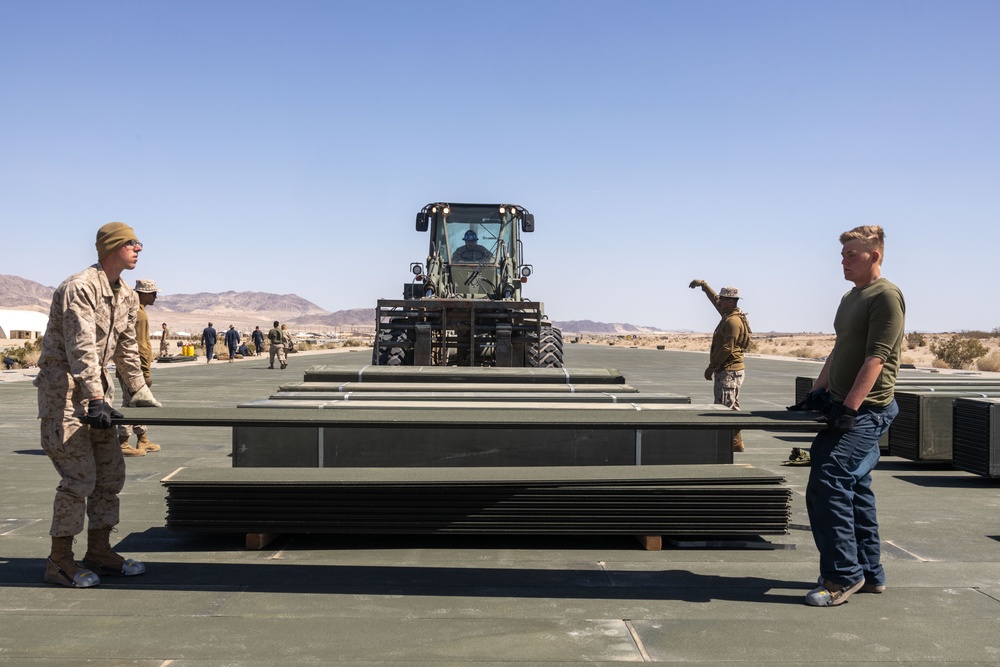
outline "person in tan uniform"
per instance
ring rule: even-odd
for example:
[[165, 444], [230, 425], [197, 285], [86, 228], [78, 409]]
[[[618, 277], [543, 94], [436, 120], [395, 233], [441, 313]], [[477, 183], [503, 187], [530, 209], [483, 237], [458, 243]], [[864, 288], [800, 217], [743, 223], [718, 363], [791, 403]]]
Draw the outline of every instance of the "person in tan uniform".
[[279, 329], [279, 321], [274, 321], [272, 329], [268, 332], [267, 337], [269, 341], [269, 369], [273, 369], [276, 357], [282, 370], [287, 367], [285, 347], [285, 328], [282, 324]]
[[[739, 395], [745, 376], [744, 354], [749, 347], [751, 331], [746, 315], [737, 306], [740, 297], [737, 287], [723, 287], [718, 294], [703, 280], [694, 280], [688, 286], [693, 289], [699, 286], [722, 317], [713, 334], [709, 364], [705, 372], [705, 380], [714, 380], [714, 403], [728, 406], [734, 410], [740, 410]], [[733, 439], [733, 450], [741, 453], [745, 448], [740, 431], [736, 430]]]
[[[136, 281], [135, 291], [140, 304], [136, 316], [136, 336], [143, 375], [147, 388], [152, 386], [151, 374], [152, 354], [149, 331], [149, 320], [145, 308], [155, 302], [158, 289], [154, 280], [140, 279]], [[148, 439], [148, 428], [144, 425], [125, 425], [117, 426], [119, 442], [123, 455], [129, 457], [144, 456], [146, 452], [160, 451], [161, 447]], [[122, 406], [127, 407], [132, 399], [132, 394], [120, 373], [116, 372], [122, 392]], [[133, 432], [138, 439], [135, 447], [129, 446], [129, 440]]]
[[[119, 521], [119, 494], [125, 483], [125, 464], [111, 421], [122, 416], [112, 408], [114, 385], [107, 367], [113, 360], [132, 396], [131, 407], [160, 406], [145, 383], [135, 333], [138, 297], [120, 277], [123, 271], [135, 268], [142, 246], [131, 227], [118, 221], [101, 226], [95, 239], [99, 262], [65, 280], [54, 292], [39, 362], [39, 372], [34, 383], [38, 390], [41, 445], [61, 478], [56, 489], [50, 533], [52, 544], [44, 575], [45, 582], [81, 588], [100, 584], [100, 575], [134, 576], [146, 571], [142, 562], [116, 554], [110, 546], [110, 533]], [[73, 539], [82, 532], [87, 519], [87, 550], [81, 564], [74, 560]]]
[[159, 357], [165, 357], [169, 355], [169, 350], [168, 341], [169, 331], [166, 323], [162, 323], [159, 348]]

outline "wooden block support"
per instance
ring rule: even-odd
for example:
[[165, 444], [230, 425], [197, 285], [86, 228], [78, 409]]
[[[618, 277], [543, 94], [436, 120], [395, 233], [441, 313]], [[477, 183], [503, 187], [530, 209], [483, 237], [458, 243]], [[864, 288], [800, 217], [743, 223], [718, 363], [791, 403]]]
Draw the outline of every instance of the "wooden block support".
[[245, 548], [252, 550], [260, 550], [264, 548], [269, 544], [280, 537], [281, 533], [247, 533], [245, 537]]
[[662, 550], [662, 536], [658, 535], [644, 535], [640, 536], [636, 536], [643, 548], [648, 551], [658, 551]]

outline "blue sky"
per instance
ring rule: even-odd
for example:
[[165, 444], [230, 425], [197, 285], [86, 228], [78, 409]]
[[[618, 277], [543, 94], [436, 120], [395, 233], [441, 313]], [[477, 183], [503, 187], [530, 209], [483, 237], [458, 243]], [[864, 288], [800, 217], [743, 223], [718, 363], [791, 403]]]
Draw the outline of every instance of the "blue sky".
[[412, 226], [415, 213], [429, 201], [520, 203], [536, 215], [536, 231], [524, 238], [526, 259], [535, 266], [525, 296], [545, 302], [549, 316], [710, 331], [718, 318], [690, 280], [740, 287], [755, 331], [830, 331], [838, 297], [850, 287], [839, 270], [839, 233], [860, 224], [882, 224], [888, 236], [884, 275], [901, 286], [908, 302], [908, 330], [951, 331], [1000, 327], [1000, 310], [995, 305], [1000, 193], [1000, 3], [992, 1], [741, 1], [275, 2], [64, 2], [0, 0], [0, 217], [3, 242], [0, 270], [52, 286], [95, 260], [93, 235], [104, 222], [121, 219], [135, 227], [145, 247], [133, 278], [155, 278], [165, 294], [248, 290], [297, 294], [329, 310], [373, 306], [378, 297], [399, 298], [411, 262], [425, 259], [428, 239]]

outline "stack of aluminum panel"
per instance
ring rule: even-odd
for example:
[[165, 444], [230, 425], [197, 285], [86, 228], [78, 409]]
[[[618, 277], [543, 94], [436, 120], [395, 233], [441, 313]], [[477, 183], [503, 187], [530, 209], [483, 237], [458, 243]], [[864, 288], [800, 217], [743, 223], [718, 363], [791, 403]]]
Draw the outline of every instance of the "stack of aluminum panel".
[[[955, 374], [935, 375], [921, 372], [917, 374], [902, 374], [897, 378], [895, 396], [900, 410], [889, 431], [879, 442], [883, 452], [906, 459], [920, 461], [947, 461], [952, 459], [952, 405], [958, 397], [981, 397], [1000, 396], [1000, 378], [974, 373], [959, 375]], [[803, 400], [810, 389], [814, 380], [807, 377], [796, 377], [795, 382], [796, 403]]]
[[518, 534], [721, 536], [729, 537], [787, 533], [791, 495], [781, 476], [744, 466], [693, 466], [494, 468], [453, 469], [447, 468], [262, 469], [256, 468], [180, 469], [162, 482], [167, 489], [167, 526], [174, 530], [247, 533]]
[[[306, 430], [303, 423], [273, 426], [246, 423], [234, 426], [234, 467], [451, 466], [606, 465], [686, 463], [731, 463], [731, 429], [664, 430], [643, 426], [632, 413], [691, 405], [690, 396], [665, 393], [639, 394], [615, 368], [392, 367], [368, 366], [355, 370], [319, 365], [306, 368], [303, 382], [286, 384], [266, 399], [241, 403], [240, 409], [287, 410], [366, 413], [375, 417], [379, 427], [360, 430], [340, 420], [335, 428]], [[430, 421], [398, 428], [393, 423], [415, 409], [434, 416]], [[591, 421], [598, 414], [609, 414], [605, 425], [616, 424], [615, 432]], [[554, 421], [554, 413], [575, 414], [588, 423], [570, 416]], [[629, 413], [625, 419], [610, 416], [609, 410]]]
[[952, 388], [945, 390], [922, 388], [895, 392], [899, 413], [889, 430], [889, 452], [894, 456], [917, 461], [952, 461], [953, 407], [955, 400], [962, 397], [977, 398], [1000, 397], [1000, 387], [970, 387], [963, 390]]
[[238, 407], [284, 408], [295, 407], [333, 408], [338, 405], [365, 403], [377, 408], [386, 408], [402, 404], [418, 405], [427, 403], [439, 405], [445, 402], [451, 407], [489, 403], [508, 405], [515, 404], [527, 408], [535, 407], [554, 408], [561, 406], [567, 407], [585, 403], [618, 403], [631, 405], [646, 404], [691, 404], [690, 397], [669, 393], [635, 393], [599, 392], [561, 393], [520, 391], [494, 392], [490, 391], [448, 392], [427, 391], [357, 392], [322, 392], [309, 390], [280, 392], [265, 399], [240, 403]]
[[305, 369], [304, 382], [323, 382], [332, 383], [353, 382], [425, 383], [432, 382], [454, 384], [468, 383], [485, 384], [498, 383], [576, 385], [596, 384], [609, 385], [625, 385], [625, 377], [616, 369], [588, 368], [510, 368], [488, 367], [408, 366], [366, 366], [357, 371], [322, 365], [315, 365]]
[[953, 468], [989, 477], [1000, 477], [1000, 398], [958, 398], [954, 401], [953, 412]]
[[491, 408], [482, 403], [460, 408], [413, 407], [401, 402], [376, 410], [369, 404], [340, 403], [329, 409], [191, 408], [161, 408], [154, 411], [140, 408], [124, 408], [116, 423], [180, 426], [225, 426], [233, 428], [233, 467], [420, 467], [713, 464], [733, 462], [731, 432], [736, 429], [807, 431], [819, 429], [811, 414], [788, 412], [740, 412], [719, 405], [651, 404], [596, 404], [521, 408], [517, 403]]

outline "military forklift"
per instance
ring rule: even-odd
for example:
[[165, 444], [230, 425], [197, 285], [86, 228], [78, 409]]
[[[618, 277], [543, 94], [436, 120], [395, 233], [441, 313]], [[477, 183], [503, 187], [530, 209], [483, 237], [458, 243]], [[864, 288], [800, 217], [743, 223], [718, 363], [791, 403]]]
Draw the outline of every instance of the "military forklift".
[[522, 288], [532, 273], [532, 266], [523, 262], [523, 249], [520, 234], [534, 231], [534, 216], [521, 206], [510, 204], [457, 204], [436, 202], [424, 206], [416, 216], [416, 231], [430, 233], [429, 252], [425, 263], [411, 263], [412, 280], [403, 286], [403, 299], [379, 299], [376, 310], [376, 336], [371, 363], [383, 366], [444, 366], [563, 367], [563, 342], [561, 333], [545, 316], [543, 303], [522, 298]]

